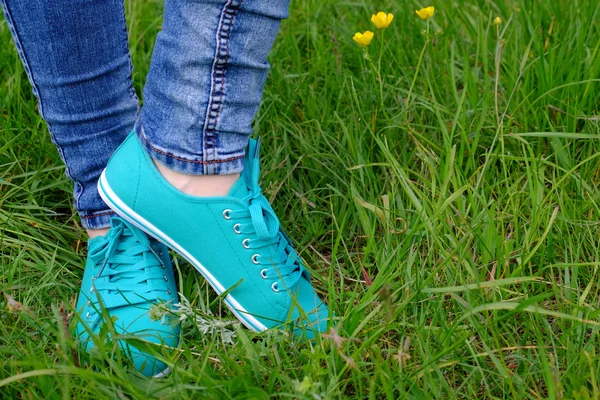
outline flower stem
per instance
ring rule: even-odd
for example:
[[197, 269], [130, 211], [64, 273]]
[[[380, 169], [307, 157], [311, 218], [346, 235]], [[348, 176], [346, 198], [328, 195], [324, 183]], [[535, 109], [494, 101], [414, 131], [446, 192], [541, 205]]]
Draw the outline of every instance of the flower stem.
[[374, 78], [374, 83], [377, 84], [378, 79], [380, 82], [379, 76], [380, 76], [378, 68], [375, 65], [371, 58], [369, 53], [367, 49], [365, 49], [365, 58], [368, 61], [371, 68], [372, 74], [373, 80]]
[[409, 91], [406, 102], [406, 107], [408, 110], [408, 107], [410, 103], [411, 95], [420, 69], [426, 48], [430, 41], [429, 37], [425, 43], [419, 57], [418, 63], [412, 83], [410, 88]]
[[381, 38], [380, 43], [381, 41], [379, 56], [378, 61], [377, 74], [377, 78], [379, 82], [380, 96], [380, 104], [382, 112], [387, 115], [385, 111], [384, 103], [383, 88], [383, 80], [381, 74], [381, 61], [383, 56], [384, 46], [384, 30], [382, 30]]

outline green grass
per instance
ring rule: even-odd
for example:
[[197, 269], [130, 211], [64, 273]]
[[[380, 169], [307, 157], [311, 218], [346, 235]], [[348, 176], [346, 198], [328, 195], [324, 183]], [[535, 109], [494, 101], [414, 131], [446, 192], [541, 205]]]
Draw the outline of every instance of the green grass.
[[[413, 13], [421, 5], [411, 1], [306, 0], [294, 2], [270, 59], [273, 66], [255, 127], [264, 144], [263, 186], [291, 237], [313, 271], [314, 283], [339, 318], [333, 326], [341, 340], [332, 335], [313, 343], [298, 343], [279, 333], [255, 334], [238, 327], [233, 344], [224, 343], [220, 335], [203, 334], [192, 323], [184, 326], [181, 351], [167, 359], [177, 366], [168, 378], [153, 382], [135, 373], [119, 355], [87, 359], [88, 366], [76, 367], [59, 309], [63, 301], [69, 312], [75, 300], [85, 258], [85, 236], [72, 209], [71, 187], [42, 119], [4, 22], [0, 26], [0, 290], [24, 305], [28, 311], [9, 311], [4, 296], [0, 297], [0, 398], [348, 398], [600, 398], [600, 337], [600, 4], [595, 0], [478, 0], [437, 1], [430, 32], [443, 31], [425, 50], [418, 70], [426, 24]], [[160, 27], [160, 3], [128, 1], [136, 90], [142, 90], [155, 34]], [[395, 20], [386, 32], [379, 79], [351, 38], [357, 30], [372, 29], [369, 16], [380, 9], [395, 13]], [[215, 297], [204, 282], [184, 261], [176, 258], [182, 294], [203, 310]], [[381, 41], [379, 30], [368, 51], [377, 67]], [[213, 302], [212, 313], [229, 321], [232, 316]], [[492, 21], [498, 15], [504, 20], [498, 31]]]

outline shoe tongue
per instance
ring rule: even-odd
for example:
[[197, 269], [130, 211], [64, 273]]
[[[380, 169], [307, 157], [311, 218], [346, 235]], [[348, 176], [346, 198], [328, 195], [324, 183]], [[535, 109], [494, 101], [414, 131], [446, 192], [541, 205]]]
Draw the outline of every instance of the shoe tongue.
[[249, 193], [249, 190], [246, 184], [244, 176], [244, 172], [243, 171], [238, 180], [237, 180], [231, 188], [227, 196], [234, 197], [241, 199], [245, 198]]
[[[143, 260], [147, 260], [153, 256], [150, 252], [145, 252], [134, 256], [134, 255], [125, 256], [124, 254], [132, 247], [138, 245], [136, 238], [130, 233], [121, 236], [116, 252], [112, 257], [130, 257], [130, 263], [114, 263], [110, 266], [115, 270], [116, 274], [112, 276], [111, 281], [114, 282], [124, 281], [139, 278], [141, 271], [139, 270], [132, 269], [132, 263], [136, 261], [139, 262]], [[147, 282], [140, 282], [139, 285], [147, 285]]]
[[[145, 235], [137, 235], [137, 228], [119, 217], [113, 217], [110, 222], [111, 226], [108, 233], [103, 237], [104, 241], [111, 240], [118, 242], [111, 244], [116, 246], [109, 256], [109, 261], [111, 261], [111, 268], [117, 273], [112, 276], [111, 281], [116, 282], [128, 279], [136, 279], [139, 275], [139, 271], [131, 270], [131, 263], [113, 263], [116, 258], [123, 258], [133, 257], [137, 260], [141, 257], [144, 261], [153, 255], [146, 252], [136, 255], [125, 256], [124, 254], [131, 248], [139, 243], [144, 245], [147, 240], [149, 246], [149, 241]], [[120, 236], [115, 237], [116, 233]], [[93, 245], [96, 246], [96, 241]], [[131, 261], [135, 260], [132, 258]]]
[[128, 225], [125, 220], [120, 217], [116, 216], [115, 216], [110, 219], [110, 228], [116, 228], [122, 226], [126, 227]]
[[260, 142], [253, 139], [249, 139], [249, 143], [246, 152], [244, 162], [244, 168], [238, 180], [234, 184], [230, 190], [228, 196], [236, 197], [242, 199], [246, 197], [250, 192], [248, 185], [254, 181], [258, 182], [258, 175], [260, 170], [259, 163], [259, 156]]

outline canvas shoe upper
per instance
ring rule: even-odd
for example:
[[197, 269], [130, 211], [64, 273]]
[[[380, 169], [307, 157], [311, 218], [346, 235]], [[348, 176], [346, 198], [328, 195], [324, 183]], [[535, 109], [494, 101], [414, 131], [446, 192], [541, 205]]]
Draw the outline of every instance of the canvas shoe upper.
[[275, 327], [293, 330], [296, 335], [310, 338], [327, 328], [328, 310], [311, 285], [308, 272], [286, 236], [274, 211], [262, 193], [259, 183], [259, 142], [251, 140], [246, 153], [244, 171], [227, 196], [211, 197], [196, 197], [180, 192], [164, 179], [149, 156], [140, 145], [136, 136], [131, 134], [112, 157], [99, 182], [99, 192], [107, 204], [118, 213], [186, 258], [207, 280], [219, 294], [226, 293], [224, 301], [238, 318], [250, 329], [261, 331]]
[[[129, 335], [148, 342], [162, 344], [172, 347], [177, 346], [179, 338], [179, 325], [164, 319], [153, 321], [149, 315], [150, 306], [160, 301], [172, 306], [179, 301], [168, 250], [164, 245], [150, 238], [143, 232], [128, 222], [116, 216], [111, 221], [111, 227], [106, 235], [92, 239], [88, 243], [88, 255], [77, 306], [80, 317], [76, 329], [76, 334], [83, 347], [88, 351], [93, 348], [104, 323], [110, 318], [117, 334]], [[119, 344], [131, 357], [136, 369], [148, 376], [154, 376], [167, 370], [166, 364], [149, 355], [120, 339]]]

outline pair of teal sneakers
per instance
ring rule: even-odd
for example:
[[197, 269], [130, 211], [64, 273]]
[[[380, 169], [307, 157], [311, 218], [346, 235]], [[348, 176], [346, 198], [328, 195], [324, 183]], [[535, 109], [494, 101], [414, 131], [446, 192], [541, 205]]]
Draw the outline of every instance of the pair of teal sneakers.
[[[330, 317], [328, 308], [311, 286], [309, 274], [280, 225], [278, 218], [259, 187], [259, 142], [251, 139], [247, 149], [243, 173], [225, 197], [194, 197], [182, 193], [165, 180], [133, 132], [113, 155], [99, 181], [98, 190], [104, 201], [120, 216], [113, 218], [107, 236], [91, 239], [88, 244], [88, 256], [77, 306], [80, 317], [76, 333], [83, 346], [90, 352], [95, 346], [95, 341], [103, 340], [98, 334], [108, 320], [113, 332], [124, 338], [128, 336], [161, 346], [177, 347], [179, 339], [179, 326], [162, 320], [156, 321], [150, 318], [149, 312], [152, 305], [160, 301], [173, 306], [179, 301], [167, 246], [189, 261], [216, 291], [235, 316], [249, 329], [259, 332], [272, 328], [291, 330], [295, 336], [311, 339], [326, 329]], [[137, 370], [148, 376], [160, 376], [168, 371], [167, 366], [154, 355], [128, 344], [128, 340], [120, 340], [121, 347], [127, 351]]]

